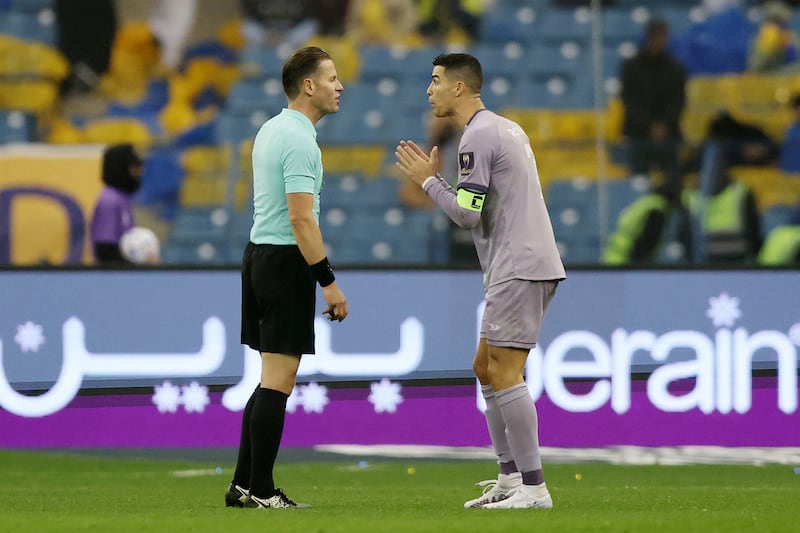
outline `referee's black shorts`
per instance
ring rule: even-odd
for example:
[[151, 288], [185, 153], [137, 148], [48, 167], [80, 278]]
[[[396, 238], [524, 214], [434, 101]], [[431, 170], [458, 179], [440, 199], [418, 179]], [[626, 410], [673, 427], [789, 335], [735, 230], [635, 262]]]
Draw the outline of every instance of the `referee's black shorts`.
[[242, 317], [241, 342], [260, 352], [300, 355], [314, 353], [314, 326], [316, 283], [311, 270], [296, 245], [255, 244], [250, 242], [244, 251], [242, 270]]

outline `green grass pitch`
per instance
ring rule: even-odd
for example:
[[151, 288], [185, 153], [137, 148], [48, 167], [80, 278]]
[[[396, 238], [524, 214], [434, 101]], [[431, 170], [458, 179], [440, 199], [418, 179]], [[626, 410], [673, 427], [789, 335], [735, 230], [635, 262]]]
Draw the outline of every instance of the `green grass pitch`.
[[630, 532], [675, 531], [729, 532], [734, 531], [785, 532], [800, 530], [800, 477], [786, 465], [750, 466], [728, 465], [700, 466], [623, 466], [597, 463], [544, 465], [555, 508], [551, 510], [486, 511], [462, 509], [462, 502], [480, 493], [474, 482], [495, 476], [495, 465], [483, 461], [379, 460], [370, 457], [368, 466], [359, 468], [357, 459], [343, 457], [340, 462], [280, 463], [275, 477], [290, 497], [314, 505], [309, 510], [265, 510], [224, 508], [223, 495], [232, 472], [232, 465], [222, 465], [223, 473], [180, 478], [173, 472], [192, 469], [213, 471], [217, 464], [160, 460], [122, 459], [8, 451], [0, 451], [0, 531], [16, 532], [93, 531], [173, 532], [184, 531], [243, 532], [247, 531], [352, 532], [470, 532], [508, 531], [563, 532], [590, 531]]

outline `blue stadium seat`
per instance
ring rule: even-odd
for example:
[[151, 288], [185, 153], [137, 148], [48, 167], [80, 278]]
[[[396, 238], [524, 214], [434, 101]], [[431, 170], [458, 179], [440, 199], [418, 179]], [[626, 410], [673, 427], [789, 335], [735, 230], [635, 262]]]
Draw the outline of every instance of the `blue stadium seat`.
[[277, 48], [273, 47], [259, 46], [249, 46], [241, 52], [240, 63], [244, 76], [264, 78], [267, 77], [275, 77], [280, 78], [285, 57], [280, 54]]
[[394, 79], [398, 82], [402, 79], [412, 79], [420, 81], [430, 80], [433, 58], [442, 51], [436, 47], [423, 47], [414, 49], [380, 46], [365, 46], [360, 49], [361, 65], [360, 80], [375, 82], [385, 78]]
[[610, 45], [615, 45], [624, 42], [629, 42], [638, 43], [641, 39], [644, 30], [644, 26], [633, 18], [633, 11], [623, 8], [608, 8], [603, 11], [602, 19], [603, 43]]
[[33, 14], [39, 13], [43, 10], [48, 9], [53, 9], [55, 5], [55, 0], [3, 0], [0, 4], [1, 9], [5, 4], [8, 10], [28, 13]]
[[259, 111], [255, 111], [249, 116], [241, 116], [223, 111], [216, 119], [215, 128], [215, 135], [218, 143], [231, 143], [237, 146], [244, 141], [253, 139], [255, 135], [263, 124], [270, 116], [263, 112]]
[[765, 210], [762, 214], [762, 232], [765, 237], [774, 228], [781, 225], [787, 224], [792, 214], [796, 208], [788, 205], [775, 205]]
[[532, 59], [527, 48], [515, 43], [477, 43], [469, 52], [478, 58], [482, 65], [484, 77], [497, 76], [515, 77], [528, 75], [531, 70]]
[[602, 251], [597, 236], [591, 236], [567, 237], [563, 235], [556, 234], [558, 248], [563, 262], [568, 265], [584, 265], [597, 264], [601, 262]]
[[260, 110], [272, 115], [278, 114], [287, 105], [287, 101], [280, 78], [247, 78], [238, 81], [232, 87], [225, 103], [225, 111], [242, 115], [250, 115], [253, 111]]
[[221, 242], [225, 240], [229, 234], [228, 225], [230, 214], [223, 208], [182, 207], [176, 214], [170, 234], [170, 241], [186, 243], [201, 243], [207, 241]]
[[554, 43], [558, 44], [566, 42], [577, 42], [586, 45], [591, 41], [592, 27], [591, 18], [583, 18], [578, 14], [586, 12], [577, 10], [553, 8], [546, 11], [539, 22], [537, 34], [537, 40], [541, 42], [553, 44]]
[[591, 72], [592, 59], [589, 47], [584, 44], [570, 42], [566, 43], [544, 44], [535, 45], [528, 53], [527, 58], [530, 65], [527, 72], [535, 79], [545, 80], [555, 76], [570, 77], [581, 76], [588, 77], [587, 74]]
[[53, 46], [56, 44], [57, 26], [54, 13], [46, 11], [38, 14], [19, 11], [10, 11], [4, 12], [0, 11], [0, 34], [6, 34], [24, 40], [41, 42]]
[[590, 76], [579, 76], [571, 79], [558, 76], [545, 80], [521, 80], [515, 83], [509, 95], [509, 105], [528, 107], [555, 109], [570, 109], [589, 108], [593, 106], [594, 98], [593, 82]]
[[346, 175], [342, 176], [330, 175], [326, 177], [322, 197], [323, 208], [342, 206], [375, 206], [386, 207], [396, 205], [398, 201], [398, 192], [400, 181], [393, 178], [381, 178], [369, 180], [357, 175]]
[[35, 115], [18, 111], [0, 111], [0, 144], [32, 142], [36, 140], [36, 119]]
[[498, 6], [484, 14], [480, 29], [480, 41], [488, 43], [495, 43], [518, 42], [526, 44], [532, 42], [539, 33], [539, 19], [544, 10], [538, 10], [528, 5], [522, 6]]

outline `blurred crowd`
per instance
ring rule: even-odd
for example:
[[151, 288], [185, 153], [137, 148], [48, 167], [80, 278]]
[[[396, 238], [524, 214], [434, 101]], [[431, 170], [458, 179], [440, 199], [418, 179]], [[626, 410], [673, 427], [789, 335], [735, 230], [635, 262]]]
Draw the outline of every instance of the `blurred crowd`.
[[[57, 37], [52, 48], [23, 44], [0, 34], [0, 44], [23, 65], [37, 65], [35, 74], [57, 82], [57, 92], [28, 105], [37, 119], [35, 138], [49, 143], [132, 143], [145, 153], [145, 172], [159, 160], [158, 146], [190, 146], [213, 136], [214, 124], [231, 89], [242, 76], [241, 54], [248, 49], [291, 49], [314, 43], [332, 51], [344, 83], [358, 79], [360, 50], [369, 46], [418, 47], [434, 44], [452, 49], [481, 41], [483, 19], [497, 7], [525, 8], [528, 4], [511, 0], [241, 0], [232, 4], [225, 20], [208, 21], [201, 0], [154, 0], [141, 3], [140, 17], [124, 19], [115, 0], [52, 0]], [[715, 75], [718, 63], [724, 71], [800, 77], [800, 40], [791, 22], [797, 19], [797, 1], [696, 0], [695, 7], [704, 11], [704, 30], [722, 32], [725, 50], [737, 49], [736, 62], [707, 52], [690, 36], [678, 42], [668, 20], [655, 17], [646, 24], [636, 53], [623, 63], [619, 72], [621, 160], [631, 176], [646, 176], [649, 191], [619, 215], [601, 254], [608, 264], [656, 264], [668, 231], [682, 243], [688, 263], [772, 264], [796, 261], [800, 255], [775, 250], [800, 250], [797, 214], [787, 215], [776, 225], [765, 229], [755, 192], [730, 172], [739, 167], [778, 169], [786, 173], [800, 173], [800, 92], [783, 96], [789, 126], [779, 137], [724, 106], [722, 96], [700, 142], [688, 143], [684, 131], [688, 84], [694, 76]], [[452, 152], [459, 135], [445, 123], [429, 121], [427, 142]], [[173, 218], [181, 180], [160, 179], [155, 192], [145, 176], [142, 193], [173, 198], [172, 211], [159, 212], [160, 218]], [[402, 187], [396, 202], [409, 209], [428, 209], [432, 205], [414, 189]], [[581, 0], [533, 1], [541, 9], [575, 8], [592, 4]], [[32, 98], [35, 91], [20, 89], [20, 96], [0, 96], [0, 106], [14, 108], [14, 102]], [[198, 24], [213, 27], [213, 36], [196, 39]], [[602, 6], [633, 6], [633, 2], [606, 0]], [[795, 243], [774, 245], [772, 232]], [[0, 13], [21, 2], [0, 0]], [[744, 25], [750, 29], [744, 33], [731, 30]], [[195, 165], [202, 166], [209, 160], [200, 157]]]

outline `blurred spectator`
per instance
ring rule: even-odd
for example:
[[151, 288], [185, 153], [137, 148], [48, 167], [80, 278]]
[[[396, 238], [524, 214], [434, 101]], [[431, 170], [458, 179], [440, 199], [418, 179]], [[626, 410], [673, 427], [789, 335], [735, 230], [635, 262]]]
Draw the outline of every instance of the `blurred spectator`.
[[673, 214], [677, 216], [681, 215], [681, 191], [666, 183], [654, 188], [622, 211], [618, 219], [616, 228], [610, 237], [604, 253], [605, 263], [610, 265], [651, 264], [657, 261], [665, 231]]
[[685, 192], [684, 201], [693, 222], [693, 227], [691, 239], [693, 244], [692, 257], [695, 262], [704, 262], [730, 264], [751, 262], [756, 259], [762, 244], [760, 215], [754, 194], [747, 185], [730, 177], [726, 149], [718, 143], [709, 142], [705, 146], [700, 174], [700, 188]]
[[756, 125], [740, 121], [734, 118], [726, 109], [718, 112], [710, 122], [706, 139], [703, 143], [688, 159], [685, 171], [690, 172], [699, 172], [702, 156], [706, 143], [711, 142], [718, 143], [725, 148], [727, 160], [730, 166], [771, 166], [777, 163], [781, 150], [779, 144], [774, 140], [762, 129]]
[[629, 169], [631, 173], [648, 175], [653, 165], [657, 166], [674, 187], [680, 188], [682, 179], [679, 171], [678, 150], [681, 139], [680, 123], [685, 104], [686, 75], [683, 66], [671, 56], [667, 49], [669, 34], [668, 26], [663, 20], [653, 19], [647, 26], [643, 45], [638, 54], [624, 62], [621, 68], [621, 94], [624, 111], [623, 132], [629, 147]]
[[484, 8], [482, 0], [419, 0], [418, 9], [420, 20], [419, 30], [422, 35], [436, 42], [469, 42], [477, 39], [479, 35], [481, 17]]
[[70, 63], [71, 67], [70, 74], [64, 81], [61, 88], [62, 95], [90, 93], [99, 83], [100, 77], [110, 68], [111, 52], [117, 28], [117, 17], [113, 0], [57, 0], [55, 6], [58, 28], [58, 47]]
[[91, 220], [90, 233], [96, 263], [102, 265], [125, 264], [129, 262], [123, 258], [119, 246], [123, 234], [135, 225], [132, 201], [133, 194], [139, 189], [141, 182], [142, 160], [132, 145], [128, 144], [111, 145], [103, 152], [102, 169], [102, 180], [105, 184], [97, 200]]
[[786, 132], [780, 150], [780, 157], [779, 166], [783, 171], [793, 173], [800, 173], [800, 92], [791, 99], [790, 105], [794, 116], [794, 120], [792, 124]]
[[348, 33], [361, 45], [413, 46], [421, 44], [421, 37], [417, 31], [418, 21], [418, 14], [414, 0], [351, 0], [348, 16]]
[[778, 71], [798, 61], [800, 50], [800, 42], [797, 35], [788, 25], [792, 12], [791, 8], [781, 1], [777, 0], [771, 0], [764, 5], [764, 20], [750, 45], [748, 56], [748, 70], [755, 72], [773, 72]]
[[318, 34], [325, 36], [342, 36], [346, 34], [346, 23], [350, 6], [350, 0], [316, 0], [316, 6], [314, 11], [318, 22]]
[[157, 0], [153, 3], [148, 23], [149, 27], [158, 42], [160, 49], [161, 62], [170, 69], [176, 69], [180, 64], [187, 38], [193, 26], [197, 9], [197, 0]]
[[242, 31], [249, 45], [276, 46], [280, 44], [284, 44], [293, 49], [301, 47], [313, 36], [317, 33], [319, 25], [315, 15], [315, 2], [311, 0], [240, 0], [240, 5], [244, 18]]
[[772, 266], [785, 265], [792, 265], [796, 267], [800, 267], [800, 202], [798, 202], [793, 212], [785, 224], [780, 225], [774, 228], [768, 235], [758, 257], [759, 264]]

